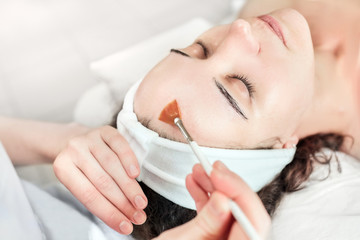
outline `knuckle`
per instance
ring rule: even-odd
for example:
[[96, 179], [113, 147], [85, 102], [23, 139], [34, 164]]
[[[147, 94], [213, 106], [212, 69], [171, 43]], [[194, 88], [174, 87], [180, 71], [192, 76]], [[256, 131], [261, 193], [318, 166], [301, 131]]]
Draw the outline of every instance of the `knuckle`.
[[103, 151], [104, 151], [104, 150], [96, 145], [95, 145], [90, 148], [90, 149], [92, 153], [96, 156], [101, 156]]
[[130, 189], [134, 188], [133, 187], [133, 185], [131, 179], [126, 178], [124, 179], [123, 179], [121, 183], [122, 185], [122, 189], [124, 193], [127, 193], [129, 190]]
[[129, 207], [129, 203], [127, 199], [125, 197], [121, 197], [115, 200], [117, 201], [114, 202], [114, 206], [120, 210], [121, 212], [126, 213], [127, 211], [127, 207]]
[[73, 138], [69, 140], [68, 144], [68, 148], [72, 149], [76, 149], [80, 146], [82, 141], [81, 142], [81, 138], [77, 137], [75, 138]]
[[98, 198], [98, 194], [100, 194], [94, 189], [90, 188], [86, 188], [82, 191], [81, 196], [81, 197], [83, 204], [89, 208], [90, 207], [95, 203]]
[[120, 216], [119, 211], [115, 210], [111, 210], [107, 216], [106, 216], [104, 220], [106, 220], [104, 221], [110, 224], [108, 225], [118, 225], [115, 223], [119, 222], [120, 218]]
[[105, 154], [101, 157], [102, 158], [98, 160], [100, 160], [102, 165], [105, 167], [110, 167], [110, 168], [114, 166], [116, 163], [116, 161], [113, 155], [109, 154]]
[[119, 146], [123, 145], [122, 140], [120, 135], [116, 134], [116, 135], [114, 134], [110, 136], [109, 136], [107, 141], [109, 145], [114, 146]]
[[53, 170], [57, 178], [61, 181], [66, 175], [67, 169], [64, 163], [63, 162], [61, 157], [57, 157], [59, 158], [56, 158], [53, 164]]
[[132, 199], [137, 195], [142, 193], [142, 191], [139, 184], [134, 180], [133, 179], [130, 179], [123, 181], [122, 190], [127, 197], [131, 199]]
[[59, 164], [59, 159], [56, 159], [53, 164], [53, 170], [56, 176], [56, 177], [60, 179], [61, 177], [62, 167], [60, 163]]
[[195, 224], [200, 231], [204, 233], [202, 234], [209, 237], [209, 239], [215, 239], [215, 237], [217, 237], [215, 232], [214, 231], [213, 223], [208, 218], [201, 215], [200, 217], [194, 219], [194, 221], [197, 223]]
[[93, 155], [97, 158], [103, 158], [104, 154], [104, 151], [105, 149], [96, 145], [95, 145], [91, 147], [90, 150]]
[[110, 188], [111, 187], [111, 183], [112, 181], [110, 177], [104, 174], [100, 174], [102, 175], [98, 176], [95, 182], [96, 182], [96, 186], [100, 189], [106, 190]]
[[128, 162], [123, 162], [125, 163], [129, 162], [133, 160], [134, 155], [132, 151], [129, 147], [124, 147], [126, 148], [122, 148], [119, 153], [122, 160], [126, 160]]
[[112, 131], [115, 129], [109, 125], [105, 125], [104, 127], [103, 125], [103, 129], [107, 131]]
[[99, 130], [99, 133], [104, 136], [104, 135], [106, 136], [113, 133], [114, 132], [112, 127], [108, 125], [104, 125], [106, 126], [102, 126]]

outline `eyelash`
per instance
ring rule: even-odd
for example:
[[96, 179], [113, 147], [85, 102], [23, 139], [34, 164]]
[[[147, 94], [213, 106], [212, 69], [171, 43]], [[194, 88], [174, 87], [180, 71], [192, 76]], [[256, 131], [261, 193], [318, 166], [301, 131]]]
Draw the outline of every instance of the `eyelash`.
[[[243, 82], [247, 89], [248, 89], [250, 97], [252, 98], [255, 91], [253, 85], [251, 83], [244, 75], [243, 75], [236, 74], [232, 75], [227, 76], [230, 78], [237, 79]], [[205, 44], [200, 40], [196, 41], [196, 43], [202, 47], [205, 58], [208, 58], [209, 54], [209, 51]]]
[[244, 75], [243, 75], [236, 74], [232, 75], [227, 76], [230, 78], [237, 79], [243, 82], [247, 89], [248, 89], [250, 97], [252, 98], [255, 91], [253, 86], [250, 82]]
[[205, 58], [208, 58], [209, 54], [209, 51], [205, 44], [201, 41], [200, 40], [195, 43], [199, 45], [202, 47]]

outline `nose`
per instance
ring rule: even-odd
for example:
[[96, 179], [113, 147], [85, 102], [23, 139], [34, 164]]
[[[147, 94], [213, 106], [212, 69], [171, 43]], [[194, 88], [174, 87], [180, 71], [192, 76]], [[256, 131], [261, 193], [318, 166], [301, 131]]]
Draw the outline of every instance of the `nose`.
[[258, 54], [260, 51], [260, 45], [258, 41], [254, 36], [251, 30], [251, 25], [246, 21], [242, 19], [238, 19], [233, 22], [230, 26], [228, 37], [230, 38], [239, 44], [241, 44], [246, 51], [253, 54]]

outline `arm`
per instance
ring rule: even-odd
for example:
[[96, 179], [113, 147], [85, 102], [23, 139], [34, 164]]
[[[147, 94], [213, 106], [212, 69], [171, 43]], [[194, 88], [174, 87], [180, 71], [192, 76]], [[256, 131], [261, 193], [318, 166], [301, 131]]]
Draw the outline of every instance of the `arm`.
[[123, 234], [129, 234], [133, 228], [131, 222], [135, 224], [142, 224], [147, 216], [143, 210], [147, 204], [147, 200], [139, 185], [135, 179], [140, 172], [137, 160], [129, 145], [116, 129], [109, 126], [92, 129], [74, 123], [66, 124], [60, 124], [27, 120], [23, 120], [0, 117], [0, 140], [5, 147], [14, 164], [53, 163], [54, 171], [59, 180], [67, 187], [78, 200], [94, 214], [115, 230]]
[[0, 117], [0, 140], [4, 146], [13, 162], [16, 165], [40, 163], [52, 163], [57, 155], [66, 145], [69, 139], [75, 136], [83, 134], [89, 131], [87, 127], [74, 123], [66, 124], [43, 122], [37, 121], [16, 119], [12, 118]]

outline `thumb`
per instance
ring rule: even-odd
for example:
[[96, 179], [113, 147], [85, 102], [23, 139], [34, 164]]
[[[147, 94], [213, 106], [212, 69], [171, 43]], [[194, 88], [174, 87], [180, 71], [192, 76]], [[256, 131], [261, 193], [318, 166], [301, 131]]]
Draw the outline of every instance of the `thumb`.
[[207, 203], [198, 214], [194, 219], [187, 223], [178, 227], [168, 230], [164, 232], [154, 240], [166, 240], [170, 239], [183, 240], [212, 240], [225, 239], [227, 236], [231, 225], [230, 222], [232, 219], [230, 210], [228, 206], [228, 201], [226, 196], [218, 192], [214, 192], [211, 197]]
[[211, 196], [208, 202], [199, 213], [194, 220], [196, 228], [193, 233], [194, 239], [209, 239], [207, 240], [216, 239], [224, 239], [227, 235], [227, 233], [231, 225], [232, 217], [229, 206], [228, 202], [228, 198], [220, 192], [214, 192]]

